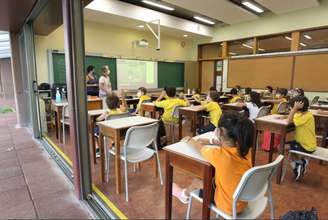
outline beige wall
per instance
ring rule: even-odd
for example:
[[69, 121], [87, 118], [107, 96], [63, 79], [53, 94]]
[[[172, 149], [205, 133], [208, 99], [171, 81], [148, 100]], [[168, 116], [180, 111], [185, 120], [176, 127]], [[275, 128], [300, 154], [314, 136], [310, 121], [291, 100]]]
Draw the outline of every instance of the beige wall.
[[[85, 22], [85, 41], [86, 53], [97, 55], [137, 58], [142, 59], [152, 59], [176, 61], [197, 60], [197, 43], [192, 40], [188, 40], [181, 38], [176, 38], [169, 36], [163, 35], [161, 41], [161, 50], [156, 52], [155, 47], [156, 43], [153, 36], [147, 31], [141, 31], [109, 25], [90, 22]], [[64, 36], [63, 25], [48, 36], [37, 36], [35, 37], [38, 78], [39, 83], [48, 81], [48, 71], [47, 50], [50, 49], [64, 50]], [[141, 39], [145, 39], [149, 41], [149, 46], [145, 48], [137, 47], [133, 45], [133, 41]], [[181, 46], [181, 41], [185, 42], [185, 47]]]
[[328, 26], [328, 1], [322, 1], [321, 6], [319, 7], [312, 8], [279, 15], [275, 15], [265, 16], [253, 21], [247, 22], [242, 23], [224, 27], [217, 27], [214, 32], [212, 42], [220, 41], [231, 40], [250, 37], [256, 36], [267, 35], [277, 33], [287, 32], [296, 30], [312, 28], [315, 27]]

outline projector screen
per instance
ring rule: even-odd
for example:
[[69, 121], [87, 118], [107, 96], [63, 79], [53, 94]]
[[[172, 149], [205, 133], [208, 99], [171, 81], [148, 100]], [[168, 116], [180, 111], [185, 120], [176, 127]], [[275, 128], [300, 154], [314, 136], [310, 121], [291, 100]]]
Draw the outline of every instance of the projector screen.
[[121, 59], [117, 59], [117, 77], [118, 89], [137, 89], [140, 87], [153, 88], [157, 88], [157, 62], [149, 61], [137, 60]]

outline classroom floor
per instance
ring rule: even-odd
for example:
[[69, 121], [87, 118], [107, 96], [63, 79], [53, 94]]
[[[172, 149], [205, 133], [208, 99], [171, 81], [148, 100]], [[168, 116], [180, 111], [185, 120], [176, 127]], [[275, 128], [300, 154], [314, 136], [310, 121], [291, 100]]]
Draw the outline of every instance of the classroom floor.
[[[124, 189], [122, 194], [118, 195], [115, 192], [114, 160], [112, 159], [110, 170], [110, 179], [109, 183], [101, 183], [100, 178], [100, 167], [99, 162], [95, 166], [92, 161], [93, 182], [128, 218], [148, 218], [152, 219], [159, 218], [164, 218], [165, 204], [164, 199], [164, 186], [161, 186], [159, 179], [155, 177], [155, 164], [153, 159], [143, 163], [141, 170], [134, 173], [132, 165], [130, 165], [128, 174], [129, 186], [129, 202], [125, 202]], [[319, 165], [318, 161], [311, 161], [308, 172], [302, 181], [296, 182], [292, 179], [293, 175], [289, 166], [284, 182], [280, 185], [277, 185], [274, 178], [273, 189], [273, 194], [276, 217], [279, 217], [291, 210], [297, 210], [310, 209], [314, 206], [318, 211], [320, 218], [328, 218], [328, 200], [325, 198], [328, 193], [328, 175], [327, 165]], [[180, 185], [186, 187], [193, 181], [193, 177], [181, 171], [175, 170], [174, 175], [174, 181]], [[174, 198], [173, 201], [173, 218], [184, 218], [186, 213], [187, 205], [184, 205]], [[201, 218], [201, 204], [197, 202], [193, 202], [192, 218]], [[257, 155], [257, 165], [267, 163], [268, 153], [259, 151]], [[183, 136], [190, 135], [190, 123], [188, 122], [184, 125], [183, 132]], [[164, 161], [164, 152], [160, 151], [160, 158], [163, 176], [165, 176]], [[65, 148], [61, 143], [59, 146], [70, 156], [72, 147], [68, 145]], [[261, 218], [271, 218], [268, 207]], [[50, 132], [49, 135], [58, 145], [58, 143], [54, 137], [54, 132]], [[122, 178], [122, 186], [124, 186], [124, 178]]]

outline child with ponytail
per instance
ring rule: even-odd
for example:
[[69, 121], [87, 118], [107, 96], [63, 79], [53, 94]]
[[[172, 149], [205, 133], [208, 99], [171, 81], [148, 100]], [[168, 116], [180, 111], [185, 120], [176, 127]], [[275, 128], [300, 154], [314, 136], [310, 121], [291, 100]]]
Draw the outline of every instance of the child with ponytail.
[[[220, 120], [219, 125], [215, 132], [217, 137], [215, 140], [199, 139], [196, 141], [189, 137], [184, 138], [182, 141], [187, 142], [190, 146], [200, 150], [201, 154], [215, 167], [215, 187], [214, 202], [218, 208], [227, 213], [232, 214], [232, 207], [233, 195], [239, 183], [241, 178], [246, 171], [252, 167], [251, 158], [251, 149], [253, 142], [254, 125], [248, 118], [242, 117], [238, 112], [228, 112], [223, 114]], [[197, 188], [201, 188], [203, 183], [199, 180], [195, 180], [192, 185], [185, 189], [180, 188], [177, 184], [173, 183], [173, 195], [177, 197], [182, 203], [188, 203], [190, 192]], [[238, 213], [240, 213], [247, 207], [247, 203], [239, 201], [237, 207]], [[203, 145], [214, 144], [218, 146], [217, 148], [205, 147]]]

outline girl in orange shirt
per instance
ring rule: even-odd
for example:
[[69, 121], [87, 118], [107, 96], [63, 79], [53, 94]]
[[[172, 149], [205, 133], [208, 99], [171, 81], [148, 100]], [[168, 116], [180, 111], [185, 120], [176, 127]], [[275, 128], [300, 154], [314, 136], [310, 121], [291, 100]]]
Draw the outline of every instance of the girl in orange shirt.
[[[215, 187], [214, 202], [217, 207], [228, 214], [232, 214], [232, 209], [233, 195], [244, 173], [252, 167], [251, 158], [251, 151], [250, 149], [253, 143], [254, 124], [247, 118], [243, 117], [238, 112], [228, 112], [223, 114], [220, 120], [218, 129], [216, 131], [217, 139], [213, 140], [203, 139], [199, 139], [196, 141], [189, 137], [184, 138], [182, 141], [187, 142], [192, 147], [199, 149], [204, 158], [205, 158], [215, 167]], [[198, 180], [193, 182], [188, 188], [184, 189], [180, 188], [177, 184], [173, 183], [173, 195], [177, 197], [183, 203], [188, 203], [190, 192], [197, 188], [202, 188], [202, 181]], [[241, 213], [247, 206], [246, 202], [238, 201], [237, 208], [238, 213]], [[207, 144], [217, 145], [217, 148], [202, 146]]]

